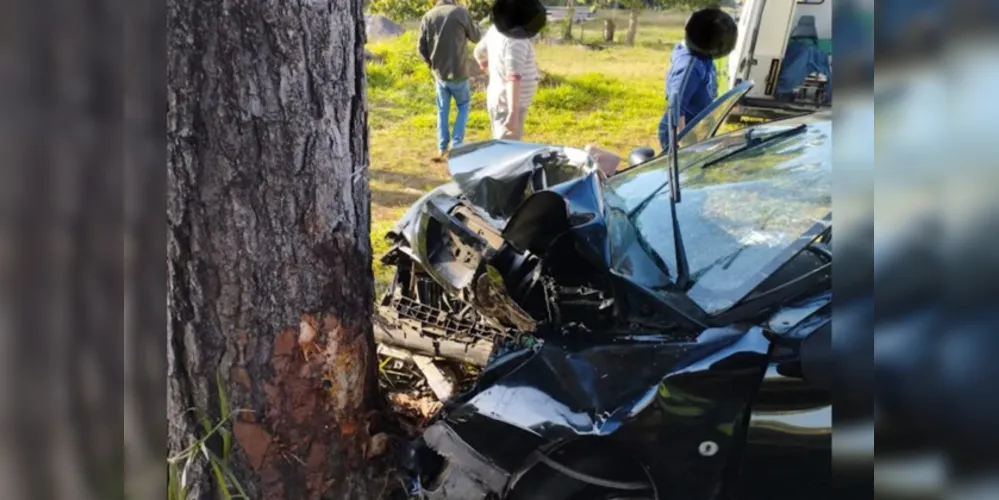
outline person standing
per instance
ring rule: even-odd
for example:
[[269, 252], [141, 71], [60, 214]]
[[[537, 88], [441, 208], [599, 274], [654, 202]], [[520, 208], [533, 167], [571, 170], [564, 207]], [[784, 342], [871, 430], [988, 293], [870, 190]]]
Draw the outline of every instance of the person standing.
[[778, 77], [775, 96], [776, 100], [791, 102], [795, 100], [795, 89], [804, 84], [810, 73], [818, 73], [826, 76], [824, 103], [829, 103], [831, 99], [832, 73], [828, 55], [819, 46], [819, 41], [814, 16], [802, 16], [790, 36]]
[[[467, 64], [468, 56], [468, 44], [480, 42], [481, 34], [478, 27], [467, 10], [463, 6], [456, 5], [455, 0], [439, 0], [423, 17], [419, 31], [418, 51], [433, 73], [436, 82], [437, 126], [438, 152], [440, 159], [444, 158], [450, 148], [460, 146], [464, 139], [471, 97]], [[457, 107], [457, 115], [451, 131], [449, 119], [452, 99]]]
[[699, 114], [711, 104], [717, 96], [717, 71], [713, 60], [708, 56], [700, 53], [685, 42], [676, 45], [672, 53], [670, 66], [666, 76], [665, 89], [667, 108], [662, 117], [658, 129], [658, 136], [662, 150], [668, 149], [668, 116], [672, 108], [677, 118], [677, 134]]
[[685, 25], [685, 36], [683, 42], [676, 45], [672, 53], [670, 67], [667, 74], [665, 87], [667, 106], [659, 125], [658, 132], [659, 141], [664, 151], [668, 148], [668, 117], [671, 112], [676, 122], [677, 135], [696, 117], [713, 103], [717, 96], [717, 72], [714, 60], [730, 52], [734, 46], [737, 35], [737, 27], [731, 16], [717, 8], [706, 8], [694, 12]]
[[545, 22], [544, 9], [535, 1], [513, 6], [511, 1], [497, 0], [494, 6], [494, 17], [498, 22], [490, 27], [473, 51], [474, 57], [482, 69], [488, 73], [487, 104], [494, 139], [522, 140], [527, 111], [537, 90], [539, 76], [533, 47], [530, 38], [536, 35]]

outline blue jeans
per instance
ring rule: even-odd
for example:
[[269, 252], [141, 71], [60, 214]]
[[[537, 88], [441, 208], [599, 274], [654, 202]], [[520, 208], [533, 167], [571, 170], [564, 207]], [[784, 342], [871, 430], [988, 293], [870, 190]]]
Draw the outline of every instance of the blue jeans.
[[[468, 81], [452, 82], [437, 80], [436, 85], [436, 102], [438, 111], [437, 128], [438, 150], [442, 152], [448, 149], [449, 142], [454, 147], [461, 145], [464, 139], [465, 130], [468, 118], [471, 97]], [[449, 134], [449, 122], [450, 105], [453, 98], [457, 108], [457, 114], [453, 128], [453, 132]]]

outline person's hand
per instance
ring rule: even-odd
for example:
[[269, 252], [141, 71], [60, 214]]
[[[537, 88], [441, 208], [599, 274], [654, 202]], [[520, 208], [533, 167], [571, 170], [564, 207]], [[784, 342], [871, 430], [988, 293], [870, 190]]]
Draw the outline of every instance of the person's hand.
[[519, 131], [517, 129], [517, 116], [514, 112], [507, 115], [507, 116], [503, 124], [506, 136], [516, 136]]
[[598, 170], [604, 179], [611, 177], [616, 173], [617, 168], [621, 162], [621, 158], [615, 154], [611, 152], [595, 146], [590, 143], [583, 148], [594, 160], [597, 164]]

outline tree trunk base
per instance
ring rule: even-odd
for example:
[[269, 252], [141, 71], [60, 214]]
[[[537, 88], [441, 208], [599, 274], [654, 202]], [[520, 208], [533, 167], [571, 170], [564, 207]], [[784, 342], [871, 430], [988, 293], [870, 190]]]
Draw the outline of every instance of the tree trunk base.
[[219, 426], [205, 445], [230, 467], [233, 477], [219, 482], [211, 464], [202, 459], [187, 470], [188, 498], [219, 498], [237, 482], [250, 498], [320, 500], [327, 498], [375, 499], [385, 484], [376, 456], [386, 448], [371, 320], [374, 304], [371, 246], [363, 8], [361, 0], [332, 3], [246, 2], [208, 2], [169, 0], [167, 53], [168, 395], [168, 453], [175, 456], [207, 437], [209, 428]]
[[640, 10], [638, 7], [632, 9], [629, 19], [628, 31], [627, 31], [625, 43], [630, 46], [634, 46], [637, 32]]

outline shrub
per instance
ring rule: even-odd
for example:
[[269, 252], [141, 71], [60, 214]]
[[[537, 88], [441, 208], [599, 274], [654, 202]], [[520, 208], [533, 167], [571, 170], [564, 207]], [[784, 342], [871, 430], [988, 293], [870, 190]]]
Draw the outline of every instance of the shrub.
[[381, 14], [397, 22], [402, 22], [422, 17], [435, 4], [435, 0], [370, 0], [368, 7], [369, 11], [374, 14]]
[[487, 20], [491, 20], [491, 11], [493, 3], [493, 0], [459, 0], [460, 4], [464, 5], [471, 15], [474, 20], [478, 21]]
[[[383, 15], [397, 22], [403, 22], [420, 18], [435, 5], [436, 0], [370, 0], [368, 9], [371, 13]], [[468, 10], [474, 20], [479, 21], [490, 18], [493, 0], [456, 0]]]

